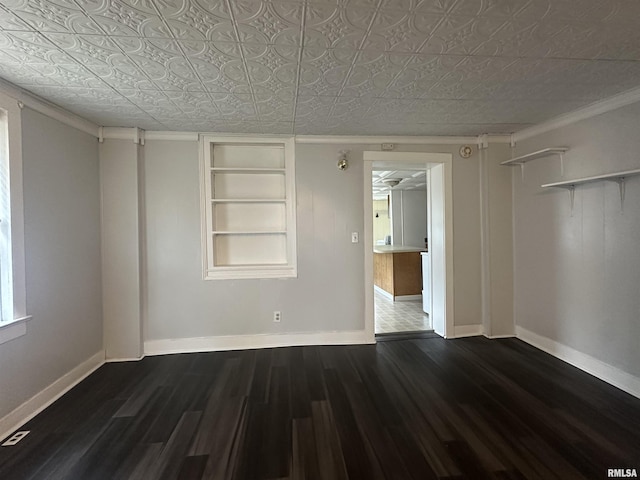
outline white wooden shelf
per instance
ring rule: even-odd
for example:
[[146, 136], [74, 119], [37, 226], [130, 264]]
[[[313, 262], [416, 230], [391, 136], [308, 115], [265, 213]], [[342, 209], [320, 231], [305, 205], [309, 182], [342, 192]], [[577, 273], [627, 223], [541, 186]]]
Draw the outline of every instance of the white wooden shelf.
[[524, 182], [524, 164], [530, 161], [554, 155], [559, 155], [561, 167], [561, 176], [564, 176], [564, 153], [570, 149], [567, 147], [550, 147], [523, 155], [501, 162], [500, 165], [507, 166], [512, 166], [519, 165], [521, 168], [521, 177]]
[[281, 198], [267, 199], [262, 198], [250, 199], [230, 199], [214, 198], [210, 200], [213, 203], [285, 203], [286, 199]]
[[243, 167], [212, 167], [210, 170], [215, 173], [248, 174], [285, 174], [286, 170], [283, 168], [265, 168]]
[[256, 278], [280, 278], [296, 276], [295, 187], [294, 142], [292, 138], [266, 137], [242, 138], [204, 135], [201, 139], [202, 155], [201, 162], [203, 214], [202, 219], [203, 245], [206, 249], [203, 259], [204, 279]]
[[612, 181], [618, 183], [620, 194], [621, 208], [623, 208], [625, 192], [625, 181], [627, 177], [636, 176], [640, 175], [640, 169], [633, 169], [635, 170], [630, 170], [599, 175], [545, 184], [541, 185], [542, 188], [564, 188], [569, 190], [570, 194], [571, 208], [571, 212], [573, 212], [575, 188], [580, 185], [602, 181]]
[[267, 235], [286, 234], [287, 232], [283, 230], [272, 230], [250, 231], [242, 231], [238, 230], [228, 231], [222, 231], [218, 230], [210, 232], [215, 235]]
[[640, 169], [634, 169], [636, 170], [631, 170], [600, 175], [564, 181], [541, 185], [542, 188], [556, 187], [563, 188], [573, 188], [579, 185], [589, 183], [605, 180], [619, 182], [624, 181], [626, 177], [635, 176], [640, 175]]
[[537, 159], [542, 158], [556, 154], [560, 155], [564, 153], [570, 149], [567, 147], [551, 147], [510, 159], [501, 163], [501, 165], [519, 165], [527, 162], [533, 160]]

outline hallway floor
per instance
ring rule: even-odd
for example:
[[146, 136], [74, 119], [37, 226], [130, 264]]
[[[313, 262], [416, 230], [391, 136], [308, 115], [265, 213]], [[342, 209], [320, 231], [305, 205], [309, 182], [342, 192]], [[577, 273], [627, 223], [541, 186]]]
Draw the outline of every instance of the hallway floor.
[[415, 331], [430, 331], [432, 328], [431, 322], [428, 315], [422, 311], [422, 300], [408, 301], [394, 301], [374, 289], [375, 315], [375, 334]]

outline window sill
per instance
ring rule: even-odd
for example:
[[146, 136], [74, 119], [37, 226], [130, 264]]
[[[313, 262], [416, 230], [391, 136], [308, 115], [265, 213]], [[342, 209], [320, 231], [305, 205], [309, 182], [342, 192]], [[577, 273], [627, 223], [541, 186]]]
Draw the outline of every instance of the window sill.
[[33, 317], [29, 316], [24, 317], [9, 321], [0, 323], [0, 344], [5, 343], [20, 337], [26, 334], [26, 323]]

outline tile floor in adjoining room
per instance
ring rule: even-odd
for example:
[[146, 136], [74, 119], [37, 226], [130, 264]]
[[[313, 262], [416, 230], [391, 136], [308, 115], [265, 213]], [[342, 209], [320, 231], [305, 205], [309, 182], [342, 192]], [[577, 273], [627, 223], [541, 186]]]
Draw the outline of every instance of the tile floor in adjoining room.
[[375, 310], [375, 334], [416, 331], [429, 331], [433, 329], [428, 315], [423, 312], [421, 300], [409, 301], [394, 301], [375, 290], [374, 292]]

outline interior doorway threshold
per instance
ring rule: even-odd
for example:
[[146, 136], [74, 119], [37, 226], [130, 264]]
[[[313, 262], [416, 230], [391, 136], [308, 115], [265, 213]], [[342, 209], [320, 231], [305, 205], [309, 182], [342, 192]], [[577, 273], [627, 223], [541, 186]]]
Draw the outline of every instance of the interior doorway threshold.
[[375, 338], [377, 342], [386, 341], [404, 340], [411, 339], [434, 338], [442, 338], [431, 330], [422, 331], [409, 331], [386, 333], [379, 333], [375, 334]]

